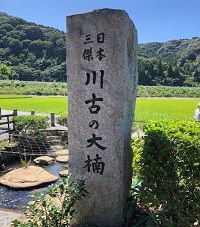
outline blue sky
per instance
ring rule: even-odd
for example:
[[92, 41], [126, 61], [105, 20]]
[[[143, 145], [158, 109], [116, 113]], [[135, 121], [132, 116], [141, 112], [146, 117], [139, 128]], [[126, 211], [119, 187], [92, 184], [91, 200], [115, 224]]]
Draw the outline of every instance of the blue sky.
[[172, 39], [189, 38], [200, 36], [200, 0], [0, 0], [0, 11], [5, 12], [11, 15], [21, 17], [26, 20], [40, 24], [57, 28], [61, 30], [65, 31], [66, 23], [65, 17], [68, 15], [84, 12], [100, 8], [107, 8], [122, 9], [126, 10], [137, 27], [139, 43], [154, 42], [152, 41], [162, 42], [167, 41]]

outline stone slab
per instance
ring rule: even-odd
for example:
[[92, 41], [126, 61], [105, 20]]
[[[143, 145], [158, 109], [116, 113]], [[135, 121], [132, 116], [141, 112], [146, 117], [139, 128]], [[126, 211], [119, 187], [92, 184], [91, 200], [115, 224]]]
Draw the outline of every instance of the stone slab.
[[52, 165], [55, 161], [55, 159], [51, 157], [47, 156], [42, 156], [38, 157], [33, 160], [36, 164], [41, 165]]
[[74, 15], [67, 17], [67, 64], [68, 86], [69, 111], [68, 124], [69, 148], [69, 173], [76, 178], [85, 180], [89, 195], [77, 205], [77, 210], [79, 214], [74, 222], [100, 226], [121, 226], [124, 221], [126, 210], [126, 200], [131, 183], [132, 169], [131, 165], [132, 161], [132, 152], [130, 148], [130, 143], [132, 120], [134, 116], [134, 109], [137, 90], [137, 61], [136, 57], [137, 41], [137, 33], [133, 23], [126, 12], [122, 10], [103, 9], [82, 14]]
[[23, 167], [18, 169], [13, 170], [0, 177], [0, 184], [4, 185], [11, 188], [15, 188], [19, 189], [36, 187], [37, 186], [54, 182], [58, 180], [58, 177], [51, 174], [47, 172], [47, 171], [40, 167], [32, 166], [28, 166], [27, 168]]
[[69, 158], [69, 157], [65, 155], [66, 156], [62, 155], [59, 155], [61, 156], [57, 156], [56, 159], [57, 162], [66, 163], [68, 162]]

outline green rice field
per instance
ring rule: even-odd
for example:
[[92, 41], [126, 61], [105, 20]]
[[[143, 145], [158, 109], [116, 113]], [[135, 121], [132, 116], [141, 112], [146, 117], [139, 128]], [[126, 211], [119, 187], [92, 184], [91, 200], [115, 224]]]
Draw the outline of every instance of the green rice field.
[[[200, 99], [194, 98], [137, 98], [135, 114], [135, 121], [159, 120], [160, 119], [173, 119], [192, 120], [193, 118], [194, 111], [200, 101]], [[37, 112], [45, 113], [49, 113], [54, 112], [58, 114], [68, 114], [68, 109], [67, 107], [68, 101], [66, 97], [58, 97], [42, 96], [38, 97], [32, 96], [5, 95], [0, 95], [0, 108], [10, 110], [16, 109], [22, 111], [31, 111], [33, 110]]]
[[180, 120], [193, 120], [194, 112], [194, 111], [197, 107], [197, 105], [200, 101], [200, 99], [182, 98], [138, 98], [136, 104], [135, 117], [135, 121], [159, 120], [167, 119]]

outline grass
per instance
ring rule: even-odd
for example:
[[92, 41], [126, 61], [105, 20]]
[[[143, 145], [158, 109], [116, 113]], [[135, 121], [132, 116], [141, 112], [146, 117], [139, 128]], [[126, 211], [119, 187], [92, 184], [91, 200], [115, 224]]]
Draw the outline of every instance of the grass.
[[[24, 95], [60, 95], [62, 96], [67, 95], [67, 83], [53, 82], [35, 82], [13, 81], [0, 81], [0, 94]], [[200, 99], [200, 87], [180, 87], [158, 86], [138, 86], [138, 96], [141, 97], [192, 97], [196, 98], [199, 97]]]
[[0, 81], [0, 94], [4, 94], [21, 95], [63, 95], [61, 96], [67, 95], [67, 85], [66, 83], [54, 82], [34, 82], [14, 81]]
[[135, 114], [135, 121], [139, 121], [156, 120], [166, 119], [183, 120], [193, 120], [194, 111], [197, 107], [197, 105], [200, 100], [200, 99], [182, 98], [138, 98], [137, 100]]
[[[192, 120], [194, 112], [200, 99], [188, 98], [137, 98], [135, 114], [135, 120], [137, 122], [150, 120], [169, 119]], [[17, 109], [21, 111], [27, 111], [29, 112], [33, 110], [37, 112], [45, 113], [49, 113], [54, 112], [57, 114], [68, 114], [68, 101], [66, 97], [36, 97], [32, 96], [0, 95], [0, 108], [5, 109], [12, 110]]]
[[20, 96], [4, 95], [0, 95], [0, 108], [9, 110], [13, 110], [16, 109], [20, 111], [25, 111], [29, 112], [32, 111], [44, 113], [49, 113], [53, 112], [59, 114], [64, 114], [68, 113], [67, 103], [67, 97], [47, 97], [41, 96], [43, 97], [25, 96]]
[[196, 98], [200, 97], [200, 87], [179, 87], [161, 86], [138, 86], [138, 96], [141, 97], [184, 97], [189, 98], [187, 97], [193, 98], [191, 97]]

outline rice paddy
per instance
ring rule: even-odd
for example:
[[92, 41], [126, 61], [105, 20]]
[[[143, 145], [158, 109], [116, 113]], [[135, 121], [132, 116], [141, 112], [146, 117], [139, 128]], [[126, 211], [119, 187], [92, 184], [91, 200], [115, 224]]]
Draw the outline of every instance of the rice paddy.
[[[193, 118], [194, 111], [200, 99], [194, 98], [137, 98], [136, 102], [135, 117], [135, 121], [139, 122], [142, 121], [152, 120], [171, 119], [192, 120]], [[16, 109], [20, 111], [34, 111], [42, 113], [49, 113], [54, 112], [57, 114], [68, 114], [68, 102], [67, 97], [37, 96], [29, 96], [7, 95], [0, 95], [0, 108], [10, 110]]]

